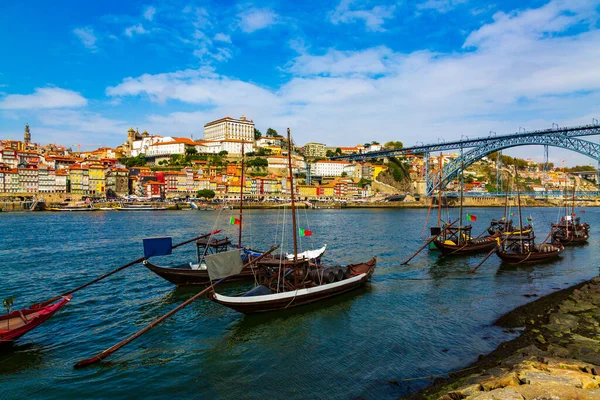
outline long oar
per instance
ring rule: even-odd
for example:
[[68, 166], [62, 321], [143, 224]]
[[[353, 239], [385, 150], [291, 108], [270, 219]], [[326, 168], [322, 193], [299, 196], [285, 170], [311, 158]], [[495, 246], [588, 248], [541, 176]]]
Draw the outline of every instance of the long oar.
[[[146, 257], [142, 257], [121, 266], [116, 269], [80, 286], [76, 288], [54, 297], [45, 301], [33, 305], [29, 308], [40, 308], [45, 306], [56, 301], [64, 296], [71, 294], [87, 287], [118, 272], [136, 264], [143, 262]], [[209, 233], [201, 235], [189, 240], [174, 245], [170, 248], [174, 249], [197, 240], [211, 236], [220, 232], [220, 230], [216, 230]]]
[[478, 268], [495, 252], [496, 252], [497, 248], [503, 244], [506, 239], [503, 239], [498, 246], [494, 247], [478, 265], [469, 271], [470, 275], [471, 274], [475, 273]]
[[417, 255], [432, 242], [438, 237], [448, 228], [458, 222], [458, 219], [457, 219], [450, 224], [444, 227], [439, 234], [434, 236], [431, 238], [408, 259], [400, 265], [405, 265], [407, 264]]
[[[79, 368], [87, 366], [98, 362], [106, 358], [126, 345], [142, 335], [193, 302], [204, 295], [209, 291], [229, 277], [225, 277], [220, 279], [172, 310], [157, 319], [139, 331], [120, 342], [96, 355], [96, 356], [78, 362], [74, 367]], [[260, 256], [244, 265], [243, 268], [245, 268], [268, 255], [280, 246], [276, 245]]]

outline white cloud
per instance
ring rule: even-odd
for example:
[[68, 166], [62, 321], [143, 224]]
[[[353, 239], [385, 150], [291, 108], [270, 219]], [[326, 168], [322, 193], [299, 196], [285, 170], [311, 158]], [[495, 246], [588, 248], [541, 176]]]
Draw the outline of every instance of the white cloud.
[[218, 33], [214, 36], [213, 40], [227, 43], [231, 43], [231, 36], [223, 33]]
[[460, 4], [464, 4], [467, 0], [428, 0], [424, 2], [417, 5], [417, 10], [427, 10], [432, 9], [437, 11], [441, 13], [445, 13], [450, 11], [455, 8]]
[[[201, 126], [211, 119], [244, 114], [257, 122], [257, 127], [263, 130], [270, 126], [282, 131], [290, 125], [300, 142], [315, 140], [333, 144], [354, 144], [368, 140], [402, 140], [407, 146], [422, 141], [437, 142], [439, 137], [458, 139], [462, 133], [471, 137], [486, 135], [491, 129], [499, 133], [515, 132], [520, 125], [534, 130], [549, 127], [553, 121], [563, 125], [592, 122], [590, 116], [600, 117], [600, 76], [597, 72], [600, 56], [596, 46], [600, 41], [600, 31], [568, 30], [595, 16], [586, 8], [573, 8], [572, 3], [552, 2], [549, 6], [503, 16], [471, 33], [465, 43], [469, 50], [461, 53], [436, 53], [421, 51], [403, 54], [382, 46], [358, 51], [329, 50], [322, 54], [309, 54], [304, 50], [284, 68], [292, 77], [279, 88], [273, 89], [218, 74], [211, 70], [188, 70], [128, 78], [105, 92], [112, 97], [143, 96], [154, 102], [164, 103], [171, 99], [195, 105], [199, 111], [148, 116], [149, 129], [167, 134], [186, 132], [201, 134]], [[557, 35], [551, 33], [568, 31], [573, 33]]]
[[300, 76], [320, 75], [327, 76], [338, 76], [362, 74], [369, 75], [376, 75], [388, 72], [392, 61], [393, 52], [385, 46], [381, 46], [361, 51], [342, 51], [330, 49], [327, 53], [321, 56], [316, 56], [304, 53], [294, 59], [286, 66], [286, 70]]
[[146, 34], [150, 32], [146, 30], [140, 22], [139, 24], [133, 25], [127, 28], [126, 28], [124, 32], [126, 36], [131, 37], [135, 34]]
[[242, 30], [247, 33], [251, 33], [258, 30], [263, 29], [273, 24], [277, 23], [278, 15], [272, 11], [268, 9], [263, 9], [251, 8], [241, 12], [237, 15], [240, 19], [239, 25]]
[[23, 109], [62, 108], [82, 107], [86, 105], [87, 101], [80, 93], [56, 87], [48, 87], [46, 88], [36, 88], [33, 94], [26, 95], [16, 94], [7, 95], [0, 100], [0, 109], [10, 109], [14, 110]]
[[143, 14], [144, 18], [149, 21], [152, 21], [156, 12], [156, 9], [152, 6], [148, 6], [145, 10]]
[[354, 23], [362, 20], [365, 24], [366, 28], [371, 31], [385, 31], [383, 27], [385, 20], [393, 18], [396, 5], [384, 6], [375, 6], [370, 9], [360, 9], [354, 6], [355, 0], [341, 0], [339, 4], [334, 11], [330, 13], [330, 20], [333, 24], [346, 23]]
[[96, 44], [97, 38], [92, 28], [88, 27], [81, 28], [77, 28], [72, 31], [79, 39], [85, 47], [91, 50], [95, 50], [97, 48]]

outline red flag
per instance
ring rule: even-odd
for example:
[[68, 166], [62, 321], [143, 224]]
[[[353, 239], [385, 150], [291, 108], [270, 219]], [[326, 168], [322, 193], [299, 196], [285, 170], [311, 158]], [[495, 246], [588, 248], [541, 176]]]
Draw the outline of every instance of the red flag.
[[239, 219], [232, 217], [230, 219], [230, 224], [235, 225], [240, 225], [241, 221]]

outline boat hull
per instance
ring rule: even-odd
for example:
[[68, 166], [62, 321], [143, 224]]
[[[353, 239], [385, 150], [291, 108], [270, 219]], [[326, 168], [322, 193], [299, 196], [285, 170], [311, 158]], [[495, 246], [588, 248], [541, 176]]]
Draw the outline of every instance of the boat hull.
[[551, 260], [558, 257], [564, 250], [563, 245], [556, 250], [551, 252], [543, 252], [515, 253], [508, 253], [504, 252], [500, 249], [497, 250], [496, 253], [503, 263], [510, 264], [529, 264], [542, 262]]
[[236, 311], [246, 314], [260, 313], [276, 311], [309, 304], [345, 293], [353, 290], [365, 285], [373, 274], [376, 264], [376, 257], [368, 262], [352, 265], [347, 265], [349, 269], [357, 272], [345, 280], [304, 289], [300, 289], [288, 292], [249, 297], [238, 296], [234, 297], [225, 296], [212, 292], [209, 296], [214, 302], [228, 307]]
[[[72, 296], [70, 295], [62, 298], [59, 302], [45, 307], [33, 309], [27, 309], [19, 311], [15, 311], [9, 314], [0, 316], [0, 343], [5, 342], [11, 342], [19, 338], [43, 323], [51, 317], [71, 300]], [[27, 321], [22, 320], [21, 315], [25, 317]]]
[[[201, 269], [196, 270], [170, 267], [161, 267], [148, 263], [143, 263], [147, 268], [164, 279], [176, 285], [181, 286], [204, 285], [209, 285], [211, 282], [207, 270]], [[227, 281], [250, 281], [254, 279], [254, 275], [251, 268], [244, 268], [240, 274], [231, 276]]]
[[481, 243], [471, 243], [464, 245], [459, 246], [457, 245], [449, 245], [437, 240], [433, 241], [433, 242], [436, 247], [444, 256], [453, 255], [465, 255], [485, 251], [489, 251], [495, 248], [498, 244], [495, 238], [490, 237], [486, 237], [484, 241], [479, 242]]

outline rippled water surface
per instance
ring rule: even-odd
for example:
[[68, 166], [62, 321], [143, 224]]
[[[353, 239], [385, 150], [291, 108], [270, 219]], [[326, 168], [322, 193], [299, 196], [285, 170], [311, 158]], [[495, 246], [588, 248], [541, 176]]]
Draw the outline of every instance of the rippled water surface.
[[[74, 295], [73, 301], [50, 320], [15, 343], [0, 349], [0, 399], [169, 398], [261, 398], [394, 399], [426, 385], [428, 380], [403, 380], [461, 369], [512, 336], [491, 324], [504, 313], [531, 300], [524, 295], [542, 295], [598, 275], [600, 210], [588, 209], [582, 216], [593, 227], [589, 245], [567, 249], [559, 260], [536, 266], [507, 267], [493, 255], [473, 276], [467, 271], [479, 262], [481, 256], [439, 259], [436, 252], [423, 252], [406, 267], [400, 264], [420, 246], [426, 210], [323, 210], [299, 211], [300, 227], [313, 229], [313, 236], [301, 242], [304, 249], [328, 245], [325, 261], [339, 263], [358, 262], [378, 255], [378, 266], [371, 283], [365, 288], [318, 304], [274, 314], [245, 316], [202, 298], [98, 365], [75, 371], [72, 364], [95, 354], [125, 338], [200, 290], [196, 288], [177, 289], [139, 264]], [[110, 213], [0, 213], [0, 298], [15, 296], [15, 307], [22, 308], [71, 288], [142, 255], [142, 237], [168, 235], [178, 242], [217, 227], [236, 237], [235, 227], [228, 225], [229, 215], [212, 212], [162, 212]], [[282, 211], [246, 211], [245, 245], [266, 249], [290, 231], [282, 232]], [[550, 221], [557, 220], [557, 209], [528, 209], [534, 220], [540, 240], [546, 236]], [[477, 209], [473, 232], [479, 233], [491, 218], [501, 218], [502, 209]], [[156, 260], [161, 266], [193, 260], [193, 246], [177, 249], [173, 255]], [[233, 294], [245, 288], [243, 284], [229, 284], [218, 290]]]

